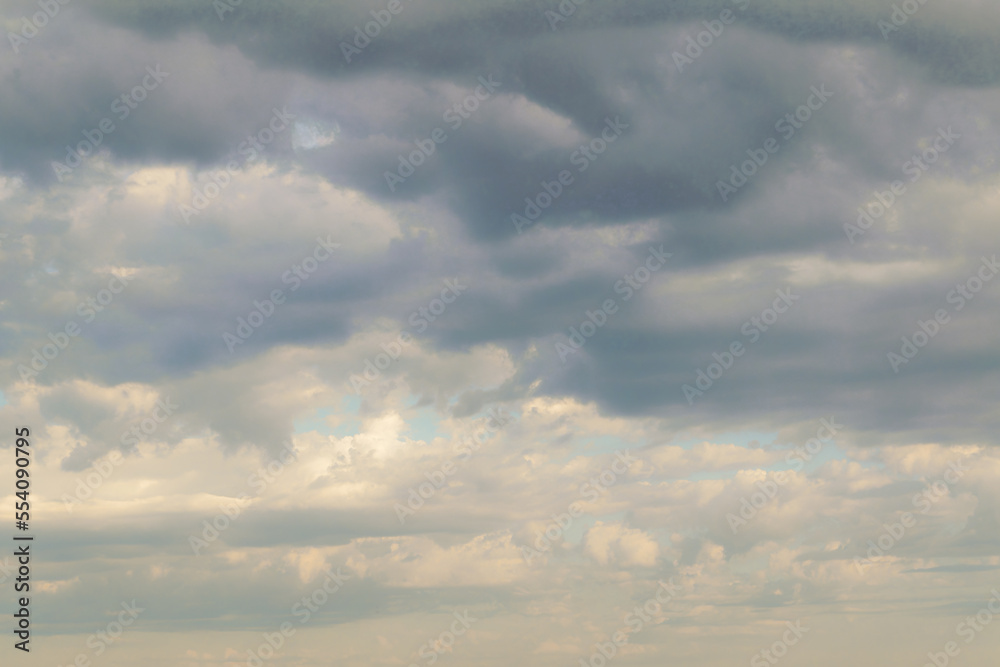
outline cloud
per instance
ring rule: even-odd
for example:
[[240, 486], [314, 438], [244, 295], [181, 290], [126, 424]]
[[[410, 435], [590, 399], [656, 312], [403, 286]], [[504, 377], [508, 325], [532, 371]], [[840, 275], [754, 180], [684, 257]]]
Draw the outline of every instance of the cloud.
[[[794, 616], [814, 629], [795, 651], [808, 664], [880, 664], [937, 650], [957, 611], [979, 610], [997, 565], [996, 349], [998, 169], [996, 8], [979, 2], [927, 3], [883, 37], [894, 2], [586, 1], [552, 28], [559, 2], [408, 0], [348, 62], [342, 47], [390, 4], [243, 1], [220, 16], [212, 3], [98, 0], [65, 6], [24, 43], [0, 56], [0, 429], [31, 428], [33, 509], [44, 522], [48, 569], [36, 571], [41, 659], [61, 662], [85, 649], [91, 621], [134, 598], [150, 608], [107, 662], [224, 665], [243, 662], [333, 567], [353, 577], [284, 647], [280, 659], [315, 666], [335, 658], [347, 665], [398, 665], [418, 661], [465, 608], [482, 620], [450, 649], [462, 664], [548, 664], [552, 655], [585, 659], [670, 577], [684, 591], [621, 652], [637, 664], [659, 664], [666, 646], [676, 665], [731, 665], [771, 646]], [[725, 9], [737, 17], [682, 69], [674, 59]], [[580, 510], [537, 560], [523, 554], [571, 506]], [[1, 25], [16, 35], [40, 4], [5, 4]], [[844, 425], [817, 453], [798, 459], [822, 418]], [[637, 459], [605, 485], [601, 476], [625, 450]], [[501, 409], [511, 420], [477, 440]], [[996, 653], [986, 633], [967, 652]], [[15, 474], [11, 456], [0, 463], [0, 478]], [[294, 461], [269, 470], [292, 447]], [[654, 271], [650, 253], [670, 256]], [[446, 285], [464, 285], [451, 302]]]

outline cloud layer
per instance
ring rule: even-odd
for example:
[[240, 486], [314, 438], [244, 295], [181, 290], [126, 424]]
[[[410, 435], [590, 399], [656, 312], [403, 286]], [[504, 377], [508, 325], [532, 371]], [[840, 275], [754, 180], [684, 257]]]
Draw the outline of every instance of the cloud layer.
[[[971, 0], [956, 4], [822, 1], [550, 2], [515, 0], [361, 3], [91, 1], [63, 5], [41, 25], [39, 3], [9, 2], [0, 14], [9, 44], [0, 60], [0, 426], [31, 428], [38, 448], [33, 470], [42, 556], [36, 597], [40, 660], [71, 663], [105, 614], [134, 599], [147, 610], [101, 660], [107, 664], [238, 665], [286, 620], [298, 629], [275, 652], [291, 664], [426, 665], [430, 655], [471, 665], [579, 663], [628, 622], [627, 615], [671, 579], [681, 590], [615, 650], [620, 664], [720, 665], [751, 661], [798, 621], [811, 628], [783, 659], [789, 665], [916, 663], [955, 638], [955, 625], [987, 604], [997, 561], [996, 350], [1000, 51], [992, 31], [998, 9]], [[292, 605], [323, 587], [328, 567], [351, 576], [300, 624]], [[986, 630], [959, 644], [968, 665], [996, 652]], [[440, 639], [463, 610], [478, 619], [450, 645]], [[821, 418], [838, 427], [823, 438]]]

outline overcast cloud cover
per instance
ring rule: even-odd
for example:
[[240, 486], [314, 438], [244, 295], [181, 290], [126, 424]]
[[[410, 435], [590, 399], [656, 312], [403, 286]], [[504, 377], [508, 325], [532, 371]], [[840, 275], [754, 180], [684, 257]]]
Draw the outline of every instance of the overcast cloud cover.
[[[9, 630], [1, 663], [157, 667], [499, 665], [622, 667], [996, 665], [1000, 627], [1000, 407], [1000, 263], [1000, 4], [984, 0], [344, 0], [0, 0], [0, 432], [3, 511], [14, 509], [14, 428], [32, 430], [32, 652], [15, 651]], [[132, 602], [142, 610], [117, 640], [93, 639]], [[3, 548], [3, 614], [14, 613], [15, 558]]]

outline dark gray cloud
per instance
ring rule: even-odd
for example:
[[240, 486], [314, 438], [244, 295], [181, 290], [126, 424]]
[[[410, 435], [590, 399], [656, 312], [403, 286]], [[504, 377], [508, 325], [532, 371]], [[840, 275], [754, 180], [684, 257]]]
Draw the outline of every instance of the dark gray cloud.
[[[974, 396], [992, 368], [960, 361], [978, 353], [947, 342], [982, 321], [965, 315], [902, 373], [916, 375], [934, 363], [949, 364], [931, 383], [906, 382], [887, 369], [886, 355], [931, 307], [927, 292], [943, 295], [962, 272], [968, 246], [989, 247], [987, 230], [954, 235], [928, 215], [947, 216], [948, 193], [925, 188], [951, 179], [966, 183], [970, 194], [996, 172], [990, 156], [998, 136], [989, 120], [997, 97], [969, 68], [949, 67], [935, 49], [906, 47], [919, 36], [966, 54], [977, 26], [964, 15], [941, 17], [930, 8], [888, 41], [870, 31], [880, 8], [815, 4], [809, 10], [765, 2], [750, 7], [694, 62], [678, 73], [671, 54], [727, 4], [693, 3], [669, 11], [647, 6], [620, 12], [592, 2], [552, 32], [544, 20], [544, 3], [487, 3], [475, 6], [407, 6], [350, 65], [336, 46], [368, 9], [287, 4], [281, 10], [248, 1], [221, 20], [208, 6], [97, 3], [59, 18], [17, 56], [4, 55], [10, 94], [3, 164], [36, 186], [52, 182], [45, 166], [105, 114], [105, 107], [155, 60], [171, 75], [106, 141], [114, 159], [133, 166], [191, 164], [217, 171], [250, 133], [265, 127], [273, 107], [339, 127], [335, 143], [295, 154], [287, 131], [263, 152], [277, 179], [315, 174], [335, 186], [355, 189], [391, 211], [429, 204], [448, 216], [434, 225], [449, 241], [422, 240], [420, 218], [381, 256], [324, 266], [277, 316], [232, 354], [218, 340], [272, 288], [315, 233], [338, 229], [313, 220], [293, 242], [270, 225], [282, 204], [254, 211], [256, 231], [271, 238], [266, 253], [232, 217], [230, 188], [189, 226], [179, 225], [178, 206], [192, 201], [181, 183], [142, 231], [123, 219], [75, 234], [97, 248], [124, 223], [133, 230], [116, 245], [117, 263], [152, 268], [172, 276], [169, 290], [141, 281], [95, 323], [73, 365], [52, 364], [46, 383], [84, 374], [111, 383], [187, 377], [252, 358], [280, 345], [337, 346], [381, 317], [401, 322], [426, 297], [398, 296], [406, 285], [424, 284], [426, 296], [445, 275], [477, 276], [479, 285], [426, 334], [431, 343], [453, 351], [495, 342], [515, 352], [534, 340], [544, 352], [518, 370], [521, 388], [541, 379], [541, 391], [595, 401], [621, 414], [672, 414], [681, 419], [745, 420], [761, 409], [797, 416], [822, 406], [838, 406], [863, 431], [911, 433], [937, 424], [933, 437], [983, 437], [993, 429]], [[675, 255], [651, 289], [627, 306], [566, 367], [553, 356], [554, 347], [647, 251], [661, 244]], [[680, 389], [740, 334], [739, 325], [770, 302], [769, 293], [788, 284], [801, 285], [802, 302], [692, 409]], [[842, 229], [876, 190], [910, 177], [905, 167], [944, 127], [961, 136], [901, 199], [894, 212], [909, 221], [890, 233], [874, 228], [852, 245]], [[828, 285], [798, 279], [793, 264], [842, 264], [873, 271], [932, 253], [942, 269], [899, 286], [831, 274]], [[59, 240], [69, 222], [65, 207], [25, 226], [51, 265], [72, 264], [71, 249]], [[644, 240], [594, 262], [591, 242], [575, 241], [576, 230], [609, 230], [647, 224]], [[752, 285], [729, 284], [743, 295], [737, 304], [712, 287], [694, 303], [673, 285], [721, 274], [738, 264]], [[383, 176], [437, 127], [449, 138], [392, 193]], [[511, 220], [565, 169], [574, 182], [520, 235]], [[481, 77], [494, 76], [501, 88], [455, 130], [443, 113], [472, 93]], [[721, 197], [718, 187], [771, 137], [779, 148], [739, 190]], [[40, 276], [36, 294], [99, 289], [63, 271]], [[24, 358], [67, 311], [53, 308], [43, 326], [4, 343]], [[607, 128], [606, 119], [618, 119], [621, 136], [592, 161], [578, 149]], [[800, 128], [781, 120], [821, 89], [833, 95]], [[729, 313], [704, 325], [691, 320], [691, 307]], [[271, 193], [283, 203], [315, 194], [276, 187]], [[42, 54], [83, 53], [68, 70]], [[960, 412], [931, 396], [964, 396]], [[975, 306], [987, 312], [993, 297], [986, 291]], [[131, 350], [132, 364], [115, 364], [122, 350]]]

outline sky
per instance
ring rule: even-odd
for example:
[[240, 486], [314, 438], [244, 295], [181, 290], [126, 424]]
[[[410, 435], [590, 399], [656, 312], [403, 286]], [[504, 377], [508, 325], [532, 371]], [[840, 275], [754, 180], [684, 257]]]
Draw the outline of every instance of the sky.
[[[0, 360], [0, 505], [15, 512], [18, 429], [30, 431], [30, 653], [8, 629], [3, 664], [186, 667], [663, 666], [993, 665], [1000, 645], [1000, 460], [998, 434], [1000, 191], [1000, 5], [982, 0], [629, 0], [0, 0]], [[0, 611], [17, 613], [15, 546], [0, 550]]]

